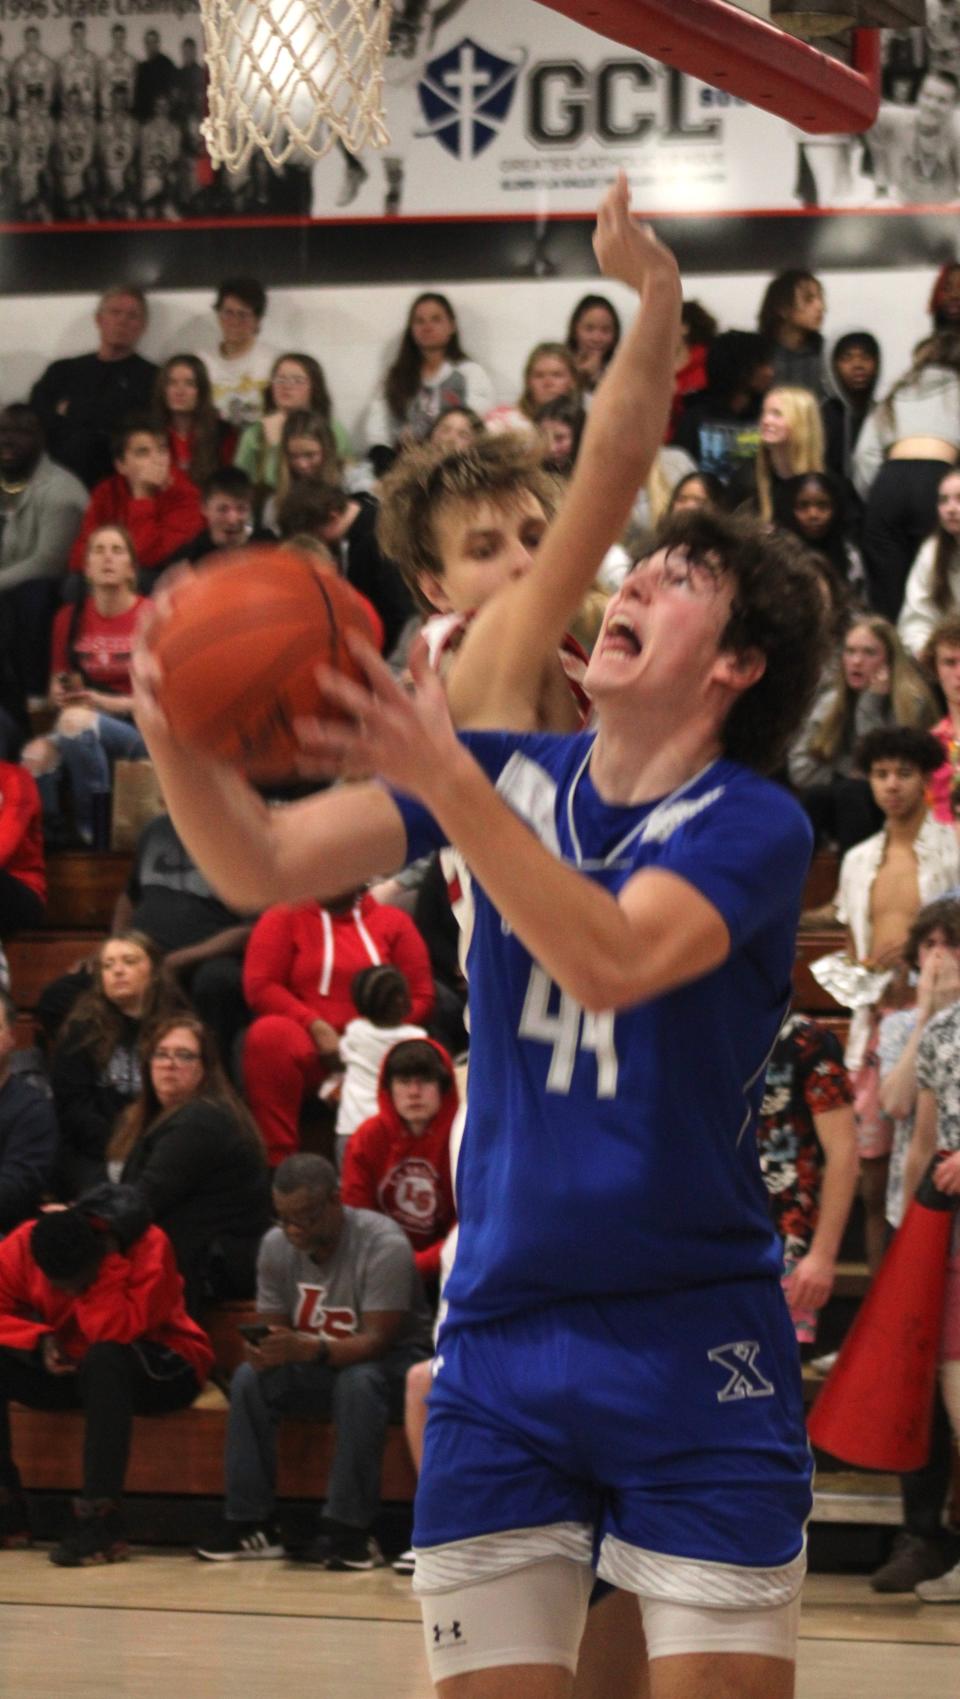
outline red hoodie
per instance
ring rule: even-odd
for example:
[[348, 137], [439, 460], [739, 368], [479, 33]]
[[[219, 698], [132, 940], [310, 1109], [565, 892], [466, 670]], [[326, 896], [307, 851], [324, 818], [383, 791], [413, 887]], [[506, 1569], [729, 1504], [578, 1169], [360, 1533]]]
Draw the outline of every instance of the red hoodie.
[[163, 1230], [151, 1225], [133, 1243], [127, 1253], [111, 1252], [103, 1258], [95, 1281], [81, 1296], [71, 1295], [56, 1288], [39, 1269], [29, 1249], [34, 1221], [27, 1221], [0, 1242], [0, 1346], [28, 1352], [34, 1350], [44, 1335], [54, 1333], [63, 1354], [79, 1362], [95, 1342], [129, 1344], [144, 1338], [178, 1353], [193, 1369], [202, 1387], [213, 1361], [213, 1351], [205, 1332], [188, 1316], [183, 1304], [183, 1284], [170, 1242]]
[[140, 567], [155, 567], [199, 535], [205, 528], [198, 489], [177, 467], [171, 467], [168, 484], [154, 496], [134, 499], [127, 479], [117, 471], [94, 487], [69, 557], [70, 571], [83, 571], [87, 540], [93, 531], [104, 525], [120, 524], [129, 533]]
[[45, 902], [47, 896], [42, 826], [41, 800], [35, 780], [25, 767], [14, 763], [0, 762], [0, 868], [19, 880]]
[[409, 915], [364, 894], [351, 909], [335, 915], [316, 901], [293, 906], [283, 905], [268, 909], [252, 929], [244, 960], [244, 995], [256, 1015], [285, 1015], [307, 1029], [319, 1017], [340, 1031], [357, 1015], [351, 997], [352, 980], [361, 969], [386, 961], [404, 973], [411, 997], [410, 1021], [421, 1025], [433, 1007], [434, 987], [427, 947]]
[[451, 1126], [460, 1101], [451, 1058], [437, 1041], [429, 1040], [449, 1071], [449, 1084], [443, 1092], [438, 1113], [420, 1135], [413, 1135], [397, 1112], [383, 1078], [392, 1051], [388, 1051], [381, 1068], [378, 1096], [379, 1113], [361, 1124], [350, 1136], [342, 1168], [341, 1191], [343, 1203], [385, 1214], [402, 1227], [414, 1249], [416, 1267], [424, 1279], [439, 1280], [441, 1248], [456, 1219], [449, 1151]]
[[673, 398], [667, 432], [664, 440], [668, 443], [673, 440], [685, 397], [705, 389], [708, 383], [707, 362], [709, 348], [708, 344], [693, 344], [688, 349], [686, 362], [675, 372]]

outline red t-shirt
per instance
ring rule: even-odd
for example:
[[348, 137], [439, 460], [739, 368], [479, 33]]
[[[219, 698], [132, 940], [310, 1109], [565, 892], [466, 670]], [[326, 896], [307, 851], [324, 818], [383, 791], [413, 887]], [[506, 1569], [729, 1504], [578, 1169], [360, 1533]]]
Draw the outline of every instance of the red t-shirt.
[[94, 689], [120, 695], [129, 695], [132, 689], [130, 663], [135, 629], [145, 598], [138, 596], [134, 604], [127, 612], [107, 617], [99, 614], [91, 599], [86, 601], [80, 614], [71, 654], [69, 646], [70, 625], [75, 610], [67, 605], [58, 610], [54, 621], [51, 646], [51, 674], [80, 670], [85, 684]]
[[[196, 448], [196, 432], [190, 432], [185, 434], [175, 431], [171, 426], [166, 433], [174, 466], [188, 477], [193, 479], [193, 465]], [[218, 436], [218, 464], [225, 467], [232, 464], [237, 442], [237, 433], [226, 425], [225, 421], [221, 421]]]

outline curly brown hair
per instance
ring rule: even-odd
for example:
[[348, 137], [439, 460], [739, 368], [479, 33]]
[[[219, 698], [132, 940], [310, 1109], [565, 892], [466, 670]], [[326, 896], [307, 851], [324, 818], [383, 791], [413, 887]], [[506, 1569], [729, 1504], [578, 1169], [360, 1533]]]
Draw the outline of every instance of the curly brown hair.
[[541, 444], [528, 434], [505, 432], [478, 438], [468, 449], [453, 454], [426, 445], [404, 453], [383, 480], [376, 536], [383, 553], [395, 563], [423, 611], [435, 611], [418, 585], [423, 573], [442, 578], [445, 566], [438, 552], [433, 524], [443, 508], [489, 501], [498, 506], [511, 507], [522, 494], [532, 494], [540, 503], [548, 519], [552, 517], [558, 500], [558, 484], [540, 464]]
[[148, 957], [153, 971], [141, 1018], [143, 1029], [184, 1005], [182, 996], [164, 969], [160, 950], [151, 938], [134, 928], [114, 933], [103, 942], [93, 960], [91, 987], [81, 995], [73, 1006], [57, 1039], [57, 1047], [64, 1050], [89, 1049], [98, 1065], [104, 1068], [120, 1040], [124, 1025], [124, 1014], [104, 993], [101, 972], [102, 956], [108, 945], [119, 942], [132, 944]]
[[811, 554], [792, 534], [770, 530], [753, 517], [725, 514], [703, 507], [667, 519], [654, 537], [648, 553], [664, 549], [684, 550], [689, 560], [731, 583], [732, 597], [727, 623], [718, 640], [718, 651], [759, 652], [767, 663], [760, 678], [737, 698], [720, 730], [724, 755], [760, 772], [774, 772], [781, 766], [790, 743], [807, 712], [819, 682], [829, 643], [830, 616]]
[[942, 929], [950, 947], [960, 948], [960, 901], [941, 897], [925, 905], [917, 914], [911, 926], [903, 947], [902, 957], [907, 966], [916, 971], [919, 967], [919, 949], [935, 930]]

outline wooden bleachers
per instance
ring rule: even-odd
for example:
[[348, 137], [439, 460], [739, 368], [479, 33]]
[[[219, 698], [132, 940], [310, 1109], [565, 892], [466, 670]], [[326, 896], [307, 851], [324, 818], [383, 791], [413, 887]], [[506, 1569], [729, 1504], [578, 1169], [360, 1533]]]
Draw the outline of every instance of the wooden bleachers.
[[[227, 1401], [220, 1393], [206, 1394], [190, 1409], [159, 1417], [136, 1418], [126, 1491], [129, 1495], [156, 1494], [185, 1499], [222, 1497]], [[82, 1482], [82, 1420], [79, 1413], [34, 1411], [11, 1405], [10, 1415], [14, 1454], [26, 1489], [76, 1494]], [[282, 1499], [324, 1499], [333, 1451], [332, 1424], [290, 1419], [281, 1425], [278, 1454], [278, 1496]], [[381, 1496], [384, 1504], [412, 1501], [417, 1481], [402, 1427], [389, 1428], [381, 1476]]]
[[[212, 1383], [190, 1409], [164, 1416], [136, 1419], [127, 1485], [128, 1494], [162, 1494], [177, 1498], [217, 1498], [222, 1495], [227, 1399]], [[31, 1411], [14, 1404], [10, 1411], [15, 1456], [26, 1488], [76, 1493], [82, 1477], [82, 1419], [78, 1413]], [[285, 1499], [324, 1498], [333, 1450], [333, 1432], [331, 1424], [293, 1419], [282, 1424], [278, 1455], [278, 1496]], [[214, 1347], [219, 1379], [228, 1376], [242, 1360], [243, 1342], [237, 1325], [255, 1319], [254, 1304], [238, 1302], [213, 1306], [203, 1319]], [[385, 1504], [411, 1502], [417, 1481], [402, 1428], [396, 1426], [389, 1429], [381, 1477], [381, 1495]]]
[[[117, 895], [126, 885], [131, 861], [128, 855], [69, 852], [52, 856], [48, 864], [49, 902], [46, 927], [13, 939], [7, 948], [14, 996], [20, 1010], [23, 1042], [33, 1039], [33, 1012], [42, 987], [89, 955], [108, 932]], [[160, 1494], [175, 1498], [218, 1498], [222, 1493], [227, 1400], [211, 1387], [191, 1409], [173, 1415], [136, 1421], [127, 1489], [130, 1494]], [[79, 1415], [37, 1412], [14, 1407], [11, 1412], [14, 1447], [25, 1485], [32, 1490], [76, 1492], [81, 1481], [81, 1420]], [[289, 1420], [281, 1426], [278, 1488], [281, 1499], [323, 1498], [333, 1446], [332, 1428], [325, 1424]], [[848, 1017], [809, 975], [809, 961], [842, 945], [842, 933], [836, 928], [821, 927], [799, 935], [794, 1004], [845, 1036]], [[225, 1304], [212, 1309], [206, 1319], [221, 1377], [229, 1374], [241, 1359], [242, 1342], [236, 1326], [253, 1315], [253, 1305]], [[390, 1428], [382, 1473], [383, 1503], [410, 1501], [415, 1488], [415, 1475], [401, 1428]], [[819, 854], [813, 862], [805, 891], [804, 908], [819, 908], [830, 900], [836, 887], [837, 858]], [[843, 1265], [837, 1292], [847, 1298], [861, 1297], [865, 1282], [862, 1264]]]
[[110, 929], [115, 904], [129, 877], [131, 857], [128, 853], [74, 851], [51, 854], [47, 862], [48, 906], [43, 928], [18, 934], [5, 946], [11, 974], [11, 990], [19, 1012], [17, 1036], [20, 1047], [34, 1042], [35, 1029], [34, 1012], [42, 988], [93, 954]]
[[72, 851], [51, 855], [47, 862], [48, 904], [45, 931], [67, 932], [81, 930], [94, 930], [102, 933], [109, 930], [117, 897], [125, 889], [133, 860], [128, 852], [104, 852]]
[[[6, 945], [13, 995], [19, 1009], [18, 1042], [27, 1046], [35, 1040], [35, 1008], [42, 988], [92, 954], [109, 931], [117, 895], [126, 887], [131, 864], [130, 854], [70, 852], [51, 855], [48, 861], [48, 910], [44, 928], [20, 934]], [[129, 1494], [161, 1494], [176, 1498], [220, 1498], [223, 1490], [223, 1460], [227, 1411], [224, 1395], [211, 1385], [191, 1409], [163, 1417], [136, 1419], [127, 1488]], [[11, 1417], [14, 1451], [27, 1489], [76, 1493], [82, 1480], [82, 1423], [79, 1414], [38, 1412], [12, 1406]], [[333, 1446], [333, 1428], [317, 1422], [295, 1421], [283, 1423], [279, 1448], [278, 1489], [281, 1499], [324, 1498]], [[243, 1357], [238, 1322], [254, 1319], [253, 1304], [225, 1304], [212, 1309], [206, 1318], [220, 1377], [229, 1375]], [[416, 1479], [403, 1431], [391, 1426], [385, 1450], [381, 1489], [384, 1503], [412, 1501]]]

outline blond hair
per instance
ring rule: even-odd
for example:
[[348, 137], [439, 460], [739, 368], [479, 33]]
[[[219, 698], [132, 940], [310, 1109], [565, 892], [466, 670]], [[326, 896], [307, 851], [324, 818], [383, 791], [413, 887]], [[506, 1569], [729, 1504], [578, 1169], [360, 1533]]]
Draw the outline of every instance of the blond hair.
[[[938, 718], [935, 701], [919, 667], [903, 646], [894, 625], [876, 614], [853, 617], [847, 628], [847, 636], [856, 629], [865, 628], [884, 648], [890, 680], [889, 696], [891, 724], [926, 729]], [[841, 673], [833, 702], [810, 746], [810, 753], [824, 762], [831, 762], [852, 745], [858, 692], [852, 690]]]
[[659, 450], [651, 466], [645, 485], [645, 491], [649, 506], [652, 526], [656, 528], [668, 513], [673, 489], [664, 469], [662, 456]]
[[[790, 458], [790, 477], [810, 472], [823, 472], [825, 468], [825, 443], [819, 404], [811, 391], [802, 387], [778, 386], [767, 392], [765, 403], [774, 398], [778, 400], [789, 427], [788, 450]], [[769, 522], [773, 517], [773, 475], [769, 449], [761, 441], [756, 462], [757, 509], [760, 519]]]

